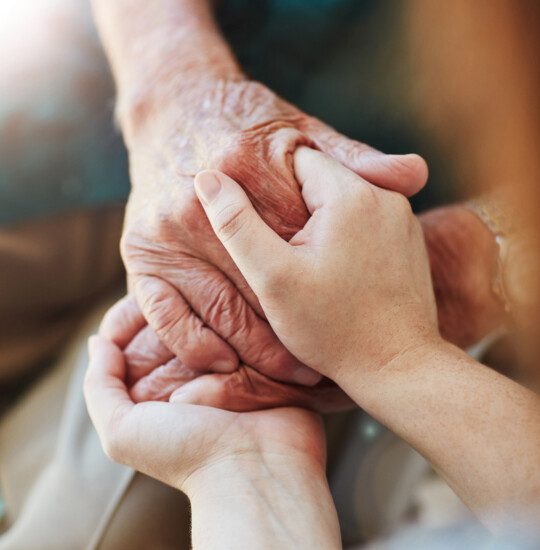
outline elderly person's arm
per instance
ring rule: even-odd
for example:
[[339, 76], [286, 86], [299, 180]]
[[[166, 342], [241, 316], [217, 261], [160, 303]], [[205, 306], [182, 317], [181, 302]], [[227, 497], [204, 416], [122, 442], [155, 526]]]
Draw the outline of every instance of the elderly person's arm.
[[118, 116], [129, 152], [132, 187], [121, 247], [130, 287], [151, 327], [171, 352], [193, 371], [232, 372], [240, 360], [275, 379], [310, 385], [320, 379], [286, 351], [264, 319], [258, 302], [212, 232], [193, 191], [193, 176], [203, 168], [219, 168], [241, 182], [264, 219], [283, 237], [290, 238], [308, 219], [292, 167], [291, 155], [300, 144], [322, 149], [375, 184], [410, 194], [421, 188], [427, 176], [426, 164], [416, 155], [384, 155], [363, 144], [348, 139], [284, 101], [262, 85], [246, 79], [218, 30], [209, 3], [203, 0], [93, 0], [97, 21], [118, 87]]

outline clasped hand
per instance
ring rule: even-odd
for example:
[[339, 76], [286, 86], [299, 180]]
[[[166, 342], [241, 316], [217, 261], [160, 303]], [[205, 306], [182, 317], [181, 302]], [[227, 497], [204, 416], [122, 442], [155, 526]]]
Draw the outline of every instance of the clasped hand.
[[[239, 184], [219, 171], [206, 171], [196, 176], [195, 189], [214, 231], [255, 294], [273, 330], [293, 356], [346, 390], [360, 379], [365, 392], [376, 386], [378, 373], [391, 367], [396, 357], [440, 340], [428, 260], [421, 228], [406, 199], [398, 193], [375, 187], [322, 153], [301, 146], [294, 155], [294, 168], [310, 217], [305, 227], [287, 242], [263, 222]], [[88, 408], [106, 450], [111, 457], [179, 488], [210, 465], [243, 457], [264, 455], [270, 461], [296, 455], [323, 468], [324, 458], [322, 432], [315, 416], [301, 409], [275, 409], [239, 414], [214, 408], [235, 397], [228, 388], [237, 373], [199, 375], [168, 355], [164, 347], [141, 360], [138, 372], [126, 373], [125, 353], [135, 338], [158, 338], [145, 328], [145, 322], [133, 301], [128, 298], [112, 309], [90, 346], [91, 358], [85, 385]], [[324, 409], [326, 397], [333, 395], [324, 381], [309, 389], [273, 382], [279, 399], [295, 404]], [[152, 383], [152, 364], [171, 373], [171, 394], [168, 402], [134, 403], [133, 394], [142, 382]], [[247, 391], [240, 395], [236, 410], [247, 410], [257, 399]], [[306, 392], [315, 395], [315, 407], [306, 396]], [[243, 376], [250, 376], [250, 368], [243, 365]], [[271, 406], [275, 403], [270, 399], [261, 405]], [[352, 404], [345, 396], [340, 404]]]

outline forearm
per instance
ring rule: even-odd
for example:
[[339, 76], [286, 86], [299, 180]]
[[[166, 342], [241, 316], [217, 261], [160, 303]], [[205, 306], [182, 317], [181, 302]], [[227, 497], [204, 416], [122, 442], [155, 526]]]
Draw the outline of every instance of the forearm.
[[479, 364], [455, 347], [446, 344], [432, 349], [426, 348], [398, 359], [375, 376], [369, 383], [357, 380], [343, 386], [362, 407], [423, 454], [469, 507], [494, 528], [498, 528], [501, 512], [510, 514], [540, 497], [540, 477], [537, 470], [540, 460], [538, 403], [536, 396], [518, 384]]
[[277, 465], [266, 462], [241, 462], [233, 466], [218, 464], [196, 479], [192, 478], [184, 489], [190, 498], [192, 507], [192, 538], [194, 548], [311, 548], [332, 549], [341, 547], [338, 521], [323, 469], [319, 465], [313, 466], [284, 457], [283, 463]]
[[131, 126], [142, 123], [156, 105], [160, 105], [173, 100], [178, 102], [183, 91], [187, 93], [199, 79], [241, 79], [243, 74], [215, 24], [209, 0], [161, 0], [150, 2], [142, 0], [93, 0], [95, 16], [101, 37], [112, 68], [118, 91], [118, 114], [125, 133], [131, 131]]

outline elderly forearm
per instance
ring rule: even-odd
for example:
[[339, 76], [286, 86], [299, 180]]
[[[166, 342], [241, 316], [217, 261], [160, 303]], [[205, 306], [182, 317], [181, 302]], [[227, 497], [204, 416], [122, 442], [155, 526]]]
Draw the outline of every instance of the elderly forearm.
[[188, 90], [199, 79], [241, 79], [242, 74], [236, 60], [219, 32], [213, 17], [209, 0], [155, 0], [151, 2], [143, 0], [93, 0], [95, 16], [102, 40], [109, 59], [118, 89], [118, 114], [125, 134], [130, 132], [134, 126], [142, 122], [153, 109], [173, 99], [177, 102], [182, 90]]
[[258, 462], [240, 461], [235, 465], [219, 463], [210, 468], [204, 474], [191, 479], [183, 488], [191, 500], [192, 512], [192, 538], [194, 548], [261, 548], [334, 549], [341, 548], [339, 526], [336, 513], [323, 470], [320, 465], [307, 465], [305, 460], [297, 461], [291, 457], [279, 457], [277, 462], [262, 460]]
[[468, 506], [482, 518], [488, 526], [497, 529], [501, 527], [501, 514], [508, 519], [513, 514], [540, 497], [540, 478], [537, 465], [540, 461], [539, 430], [540, 423], [537, 398], [526, 389], [492, 370], [477, 363], [460, 350], [448, 344], [431, 349], [424, 348], [397, 359], [370, 380], [345, 381], [342, 387], [366, 410], [413, 446], [426, 457]]

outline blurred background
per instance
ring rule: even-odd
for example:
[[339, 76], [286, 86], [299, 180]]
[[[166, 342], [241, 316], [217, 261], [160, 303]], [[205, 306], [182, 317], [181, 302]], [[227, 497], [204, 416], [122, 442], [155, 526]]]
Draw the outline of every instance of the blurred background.
[[[521, 198], [520, 216], [534, 227], [538, 220], [540, 97], [539, 44], [540, 4], [534, 0], [456, 0], [449, 2], [428, 0], [282, 1], [224, 0], [215, 4], [221, 28], [246, 71], [294, 104], [348, 135], [391, 153], [421, 153], [430, 167], [430, 183], [412, 202], [417, 211], [466, 198], [496, 187]], [[114, 120], [114, 88], [92, 19], [89, 2], [82, 0], [1, 0], [0, 7], [0, 415], [4, 413], [52, 367], [93, 308], [122, 289], [124, 276], [118, 249], [124, 205], [129, 192], [128, 158]], [[345, 540], [352, 542], [388, 532], [407, 517], [423, 517], [438, 523], [461, 517], [465, 512], [449, 490], [434, 482], [421, 458], [407, 451], [392, 452], [394, 441], [385, 446], [384, 428], [360, 415], [343, 428], [356, 436], [354, 448], [335, 458], [334, 487], [338, 494], [358, 456], [376, 439], [380, 448], [375, 468], [358, 475], [369, 488], [361, 502], [337, 501], [344, 518]], [[534, 363], [538, 336], [535, 328], [520, 340], [521, 363]], [[497, 361], [516, 364], [516, 344], [501, 346]], [[0, 502], [4, 529], [9, 527], [8, 515]], [[403, 490], [394, 490], [402, 479]]]

